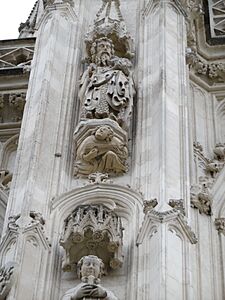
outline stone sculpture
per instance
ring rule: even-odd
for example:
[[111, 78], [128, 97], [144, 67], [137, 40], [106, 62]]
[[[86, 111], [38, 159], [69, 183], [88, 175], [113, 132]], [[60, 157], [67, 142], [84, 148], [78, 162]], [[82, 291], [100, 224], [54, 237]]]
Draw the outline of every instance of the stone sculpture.
[[[85, 61], [87, 66], [81, 77], [78, 97], [81, 103], [80, 116], [80, 121], [74, 132], [75, 155], [74, 176], [84, 177], [96, 172], [112, 174], [120, 174], [127, 171], [126, 160], [128, 156], [127, 139], [132, 113], [134, 93], [134, 85], [132, 73], [132, 64], [130, 60], [133, 56], [132, 49], [132, 40], [126, 29], [125, 23], [120, 10], [120, 1], [116, 0], [103, 0], [102, 5], [96, 16], [93, 26], [89, 32], [85, 35], [86, 53], [86, 57]], [[86, 135], [82, 136], [81, 131]]]
[[96, 256], [90, 255], [82, 257], [77, 266], [78, 268], [78, 276], [82, 282], [75, 287], [67, 291], [65, 295], [63, 296], [62, 300], [71, 300], [90, 299], [88, 300], [94, 299], [117, 300], [118, 298], [110, 291], [104, 288], [99, 284], [101, 276], [103, 275], [104, 265], [101, 259]]
[[209, 186], [210, 188], [210, 182], [209, 184], [207, 180], [208, 178], [206, 177], [202, 177], [204, 178], [200, 178], [200, 183], [191, 186], [191, 207], [196, 208], [198, 209], [201, 214], [212, 215], [211, 206], [212, 208], [212, 197], [210, 193]]
[[12, 286], [14, 283], [17, 270], [17, 264], [14, 262], [8, 262], [6, 265], [2, 266], [1, 270], [0, 268], [0, 300], [5, 300], [10, 291]]
[[82, 106], [82, 111], [81, 118], [95, 118], [99, 119], [106, 118], [110, 118], [117, 121], [121, 126], [126, 119], [128, 115], [131, 111], [133, 91], [132, 84], [132, 79], [130, 69], [132, 65], [130, 61], [126, 58], [120, 58], [114, 55], [114, 46], [111, 40], [105, 36], [94, 41], [91, 48], [91, 63], [83, 74], [81, 79], [79, 96]]
[[77, 150], [76, 156], [75, 171], [75, 175], [88, 175], [92, 173], [98, 172], [105, 173], [121, 173], [126, 172], [126, 166], [125, 162], [128, 156], [128, 150], [125, 144], [121, 140], [114, 136], [114, 131], [110, 126], [106, 125], [102, 125], [95, 128], [92, 134], [86, 138], [84, 140], [80, 145]]
[[110, 268], [115, 269], [121, 267], [123, 260], [122, 248], [123, 242], [123, 230], [121, 218], [112, 210], [103, 205], [97, 204], [93, 205], [80, 205], [69, 215], [65, 221], [65, 227], [60, 242], [61, 246], [65, 249], [62, 265], [63, 271], [71, 271], [73, 268], [82, 257], [91, 254], [96, 255], [103, 260], [106, 270]]

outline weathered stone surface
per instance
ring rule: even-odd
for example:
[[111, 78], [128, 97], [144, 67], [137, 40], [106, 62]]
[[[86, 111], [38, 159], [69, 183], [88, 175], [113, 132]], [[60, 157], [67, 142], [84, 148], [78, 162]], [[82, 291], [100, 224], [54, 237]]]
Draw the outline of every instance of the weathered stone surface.
[[[15, 300], [89, 299], [130, 300], [176, 300], [225, 299], [224, 283], [225, 247], [224, 229], [225, 203], [225, 73], [224, 6], [222, 1], [180, 0], [176, 1], [114, 0], [37, 0], [27, 20], [22, 20], [19, 39], [0, 41], [0, 230], [2, 237], [0, 247], [0, 299]], [[11, 270], [11, 261], [16, 267]], [[78, 277], [74, 272], [78, 267]]]

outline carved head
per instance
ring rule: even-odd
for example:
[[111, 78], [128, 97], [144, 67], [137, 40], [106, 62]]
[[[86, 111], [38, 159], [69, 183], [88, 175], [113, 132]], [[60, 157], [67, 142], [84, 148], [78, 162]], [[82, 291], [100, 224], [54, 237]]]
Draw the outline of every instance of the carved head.
[[84, 278], [89, 276], [93, 276], [97, 279], [101, 278], [101, 274], [102, 276], [104, 273], [104, 264], [102, 260], [96, 256], [92, 255], [88, 255], [90, 256], [85, 256], [80, 259], [77, 265], [78, 277], [80, 278]]
[[106, 125], [102, 125], [104, 126], [99, 126], [95, 132], [95, 136], [97, 140], [102, 141], [104, 140], [108, 142], [111, 141], [114, 135], [114, 133], [111, 127]]
[[91, 50], [92, 58], [92, 62], [93, 62], [100, 66], [109, 66], [111, 57], [114, 55], [114, 46], [111, 40], [105, 37], [102, 37], [102, 38], [95, 40], [95, 41], [92, 45]]

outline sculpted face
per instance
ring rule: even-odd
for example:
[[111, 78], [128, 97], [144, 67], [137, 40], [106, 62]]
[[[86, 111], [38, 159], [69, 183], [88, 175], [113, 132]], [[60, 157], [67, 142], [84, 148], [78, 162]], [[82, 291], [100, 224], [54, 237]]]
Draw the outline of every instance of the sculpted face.
[[112, 46], [110, 42], [106, 41], [101, 41], [97, 43], [97, 57], [99, 58], [100, 62], [103, 66], [107, 65], [112, 55]]
[[85, 257], [82, 264], [81, 269], [81, 273], [82, 277], [87, 277], [91, 275], [97, 278], [100, 276], [101, 268], [101, 263], [99, 259], [94, 257], [88, 256], [90, 257]]
[[96, 139], [99, 140], [104, 140], [108, 138], [112, 132], [111, 131], [110, 127], [106, 126], [102, 126], [98, 129], [97, 130], [95, 134]]

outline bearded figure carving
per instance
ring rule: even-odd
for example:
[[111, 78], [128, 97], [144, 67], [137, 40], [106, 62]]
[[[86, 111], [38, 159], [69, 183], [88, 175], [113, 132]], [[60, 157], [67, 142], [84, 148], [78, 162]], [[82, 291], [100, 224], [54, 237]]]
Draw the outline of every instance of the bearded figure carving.
[[122, 126], [131, 113], [133, 103], [132, 102], [134, 92], [132, 76], [130, 70], [132, 66], [130, 61], [125, 58], [121, 58], [114, 56], [114, 47], [112, 41], [105, 37], [97, 39], [92, 45], [91, 50], [91, 60], [92, 62], [84, 73], [81, 79], [79, 96], [82, 106], [81, 118], [98, 118], [96, 119], [109, 118], [115, 120]]
[[118, 138], [114, 136], [114, 132], [110, 126], [106, 125], [102, 125], [97, 127], [93, 132], [91, 136], [88, 136], [80, 145], [77, 150], [75, 166], [75, 175], [88, 175], [92, 173], [98, 172], [105, 173], [121, 173], [126, 172], [126, 166], [125, 162], [128, 156], [128, 150], [125, 144]]
[[91, 300], [94, 299], [115, 300], [119, 299], [110, 291], [104, 288], [100, 284], [100, 279], [103, 274], [104, 265], [101, 259], [93, 255], [82, 257], [77, 266], [78, 268], [78, 276], [82, 282], [74, 288], [70, 289], [66, 293], [61, 300], [74, 300], [87, 299]]

